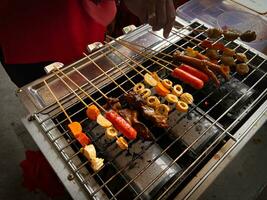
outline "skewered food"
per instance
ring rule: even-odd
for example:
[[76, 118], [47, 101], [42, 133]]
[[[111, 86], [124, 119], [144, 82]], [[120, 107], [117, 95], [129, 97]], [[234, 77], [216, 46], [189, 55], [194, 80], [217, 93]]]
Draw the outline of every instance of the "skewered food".
[[100, 158], [93, 158], [95, 159], [91, 159], [91, 168], [95, 171], [99, 171], [100, 169], [104, 164], [104, 159]]
[[168, 89], [170, 89], [171, 88], [173, 84], [172, 81], [168, 80], [169, 79], [164, 79], [162, 82], [163, 86]]
[[247, 74], [249, 72], [249, 68], [247, 64], [245, 63], [240, 63], [242, 64], [237, 64], [236, 67], [236, 71], [238, 74], [243, 75]]
[[82, 133], [82, 127], [80, 123], [78, 122], [73, 122], [69, 124], [68, 123], [68, 127], [73, 136], [76, 138]]
[[117, 113], [113, 110], [109, 110], [111, 111], [106, 112], [106, 117], [113, 125], [113, 126], [127, 138], [130, 140], [132, 140], [136, 139], [137, 133], [135, 129], [124, 119]]
[[145, 88], [144, 84], [142, 83], [138, 83], [133, 87], [133, 91], [138, 94], [142, 92]]
[[147, 88], [146, 88], [141, 92], [140, 91], [140, 95], [143, 96], [141, 97], [145, 99], [151, 95], [151, 90]]
[[213, 49], [221, 51], [224, 51], [225, 47], [225, 45], [224, 44], [220, 42], [217, 42], [213, 44], [212, 47]]
[[185, 55], [196, 58], [202, 60], [207, 60], [208, 58], [208, 57], [202, 54], [196, 50], [193, 49], [189, 47], [185, 50]]
[[176, 95], [178, 97], [183, 93], [183, 89], [181, 85], [177, 84], [175, 85], [174, 86], [172, 92], [172, 94]]
[[218, 50], [212, 49], [207, 49], [206, 54], [205, 55], [212, 60], [215, 60], [219, 59], [220, 56], [219, 55], [217, 51]]
[[[107, 100], [110, 108], [114, 108], [113, 110], [117, 112], [121, 116], [131, 125], [144, 140], [150, 140], [152, 139], [152, 135], [148, 128], [143, 123], [138, 120], [138, 112], [135, 110], [129, 108], [125, 108], [123, 109], [120, 102], [120, 99], [116, 98], [110, 98]], [[122, 97], [122, 102], [124, 105], [123, 99]], [[115, 130], [117, 131], [116, 128]]]
[[221, 61], [224, 65], [233, 66], [235, 65], [235, 61], [233, 57], [229, 56], [222, 55], [224, 56], [221, 57]]
[[226, 65], [221, 65], [222, 70], [227, 74], [230, 74], [230, 67]]
[[200, 44], [201, 47], [211, 49], [212, 47], [212, 42], [208, 40], [203, 40]]
[[117, 130], [112, 126], [108, 128], [107, 128], [105, 132], [106, 137], [109, 139], [111, 139], [115, 138], [118, 134]]
[[100, 110], [93, 104], [89, 106], [88, 106], [86, 111], [87, 117], [91, 120], [95, 121], [96, 120], [98, 115], [100, 114]]
[[87, 145], [80, 150], [81, 152], [89, 161], [95, 158], [96, 158], [96, 150], [93, 144], [88, 144], [90, 145]]
[[237, 60], [238, 61], [244, 63], [248, 62], [248, 60], [245, 54], [243, 53], [237, 53], [236, 52], [235, 57]]
[[122, 137], [120, 137], [116, 140], [116, 144], [123, 150], [128, 149], [128, 144], [126, 140]]
[[155, 96], [149, 96], [146, 100], [147, 105], [154, 108], [155, 107], [160, 104], [160, 103], [159, 99]]
[[97, 123], [101, 126], [105, 128], [111, 127], [112, 125], [112, 123], [101, 114], [100, 113], [97, 117]]
[[215, 28], [209, 28], [206, 32], [208, 37], [214, 39], [218, 38], [222, 35], [223, 31], [221, 29]]
[[155, 110], [155, 112], [160, 114], [164, 116], [168, 116], [168, 114], [170, 110], [169, 106], [168, 106], [164, 104], [161, 104], [157, 106]]
[[178, 99], [179, 98], [175, 95], [173, 94], [169, 94], [164, 98], [170, 103], [177, 103]]
[[204, 84], [202, 80], [194, 76], [189, 73], [178, 68], [175, 68], [172, 73], [172, 76], [184, 82], [185, 83], [189, 84], [191, 86], [196, 89], [200, 89], [203, 88]]
[[139, 133], [144, 140], [152, 140], [153, 136], [152, 138], [152, 134], [147, 127], [147, 126], [140, 122], [137, 122], [133, 124], [133, 128]]
[[240, 35], [239, 33], [233, 30], [225, 30], [224, 32], [223, 30], [223, 35], [226, 40], [232, 41], [237, 39]]
[[228, 80], [229, 78], [228, 74], [225, 74], [225, 73], [221, 68], [220, 66], [210, 62], [206, 60], [201, 60], [183, 55], [178, 51], [177, 51], [173, 54], [175, 60], [176, 59], [179, 61], [184, 62], [184, 63], [192, 66], [197, 68], [205, 73], [214, 81], [217, 86], [219, 86], [220, 82], [219, 81], [215, 75], [213, 71], [220, 73], [224, 78]]
[[257, 36], [256, 37], [256, 32], [255, 31], [251, 31], [249, 30], [245, 32], [240, 35], [240, 39], [245, 42], [250, 42], [255, 40]]
[[165, 97], [166, 95], [170, 93], [170, 91], [166, 88], [165, 88], [161, 82], [158, 82], [155, 88], [156, 93], [161, 96]]
[[75, 138], [79, 141], [79, 143], [82, 145], [80, 146], [85, 146], [91, 143], [90, 139], [88, 137], [85, 133], [81, 133], [78, 135], [79, 136]]
[[156, 86], [158, 81], [153, 78], [150, 74], [146, 73], [144, 76], [144, 82], [149, 85], [153, 87], [155, 87]]
[[158, 82], [161, 80], [157, 73], [156, 72], [152, 72], [151, 76]]
[[225, 56], [229, 56], [232, 57], [236, 54], [235, 50], [229, 48], [225, 48], [223, 52], [224, 57]]
[[193, 96], [189, 93], [184, 93], [180, 96], [180, 100], [188, 104], [192, 104], [194, 99], [193, 100]]
[[154, 109], [146, 105], [146, 103], [139, 95], [132, 92], [128, 92], [130, 93], [124, 95], [123, 97], [124, 101], [128, 103], [129, 105], [133, 107], [141, 113], [144, 118], [152, 122], [157, 127], [163, 128], [167, 128], [168, 126], [167, 119], [168, 121], [168, 116], [166, 116], [156, 113]]
[[178, 101], [176, 104], [176, 109], [180, 112], [187, 112], [188, 110], [188, 104], [183, 101]]
[[188, 65], [180, 65], [179, 68], [180, 69], [187, 72], [196, 77], [202, 80], [204, 83], [208, 82], [209, 78], [206, 74], [199, 70], [192, 67]]

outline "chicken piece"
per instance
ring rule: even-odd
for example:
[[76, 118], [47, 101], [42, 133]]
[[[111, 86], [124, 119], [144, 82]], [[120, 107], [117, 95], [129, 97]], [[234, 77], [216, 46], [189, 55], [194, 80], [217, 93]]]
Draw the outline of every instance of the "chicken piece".
[[224, 54], [221, 58], [221, 62], [225, 65], [230, 66], [234, 66], [235, 64], [234, 58], [230, 56], [225, 56]]
[[206, 31], [208, 37], [214, 39], [218, 38], [222, 35], [223, 31], [221, 29], [215, 28], [211, 28]]
[[229, 56], [232, 57], [236, 54], [235, 50], [229, 48], [225, 48], [223, 52], [224, 57], [225, 56]]
[[217, 51], [218, 50], [212, 49], [207, 49], [207, 50], [205, 55], [211, 60], [215, 60], [219, 59], [220, 56], [219, 55]]
[[249, 72], [249, 68], [247, 64], [245, 63], [240, 63], [242, 64], [237, 64], [236, 67], [236, 72], [241, 75], [245, 75]]
[[239, 33], [233, 30], [227, 30], [223, 32], [223, 35], [226, 40], [231, 41], [235, 40], [241, 35]]
[[245, 54], [243, 53], [236, 53], [235, 57], [237, 61], [244, 63], [248, 62], [248, 60]]
[[240, 39], [245, 42], [251, 42], [255, 40], [257, 36], [255, 31], [251, 31], [249, 30], [245, 32], [240, 35]]

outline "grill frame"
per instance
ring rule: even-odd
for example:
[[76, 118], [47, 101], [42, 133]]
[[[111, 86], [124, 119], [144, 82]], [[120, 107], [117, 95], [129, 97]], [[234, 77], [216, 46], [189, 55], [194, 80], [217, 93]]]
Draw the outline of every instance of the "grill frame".
[[[34, 115], [35, 118], [38, 123], [44, 123], [43, 119], [40, 120], [38, 114], [39, 113], [41, 113], [45, 110], [49, 109], [50, 106], [46, 107], [45, 107], [36, 113]], [[238, 142], [241, 136], [239, 138], [230, 134], [227, 130], [230, 129], [229, 127], [228, 129], [224, 129], [224, 131], [226, 134], [227, 135], [231, 137], [231, 139], [235, 141], [236, 142]], [[65, 98], [67, 97], [63, 97], [63, 101], [64, 99]], [[266, 59], [265, 55], [264, 58]], [[78, 178], [80, 177], [78, 176], [77, 176]], [[50, 138], [51, 140], [51, 135]], [[265, 74], [266, 76], [266, 73]], [[266, 93], [266, 90], [265, 91]]]

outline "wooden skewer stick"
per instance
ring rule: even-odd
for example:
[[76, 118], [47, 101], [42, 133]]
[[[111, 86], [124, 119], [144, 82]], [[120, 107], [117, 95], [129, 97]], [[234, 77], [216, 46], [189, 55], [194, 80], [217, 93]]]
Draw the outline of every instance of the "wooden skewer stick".
[[[60, 72], [69, 80], [80, 90], [89, 98], [102, 110], [105, 112], [107, 111], [96, 101], [84, 90], [76, 83], [68, 76], [61, 70], [60, 69], [56, 69]], [[64, 81], [64, 79], [55, 72], [53, 73], [57, 75], [55, 76], [58, 76], [65, 85], [72, 91], [85, 106], [87, 108], [88, 106], [78, 94]]]
[[72, 121], [70, 117], [67, 113], [66, 111], [58, 99], [54, 93], [51, 89], [45, 79], [44, 82], [50, 92], [60, 107], [61, 109], [62, 110], [69, 121], [71, 124], [72, 122]]
[[94, 60], [90, 58], [87, 54], [83, 53], [96, 67], [108, 77], [111, 81], [125, 93], [127, 93], [127, 91], [120, 86], [116, 81], [103, 70]]
[[[117, 52], [121, 55], [123, 56], [129, 60], [133, 62], [138, 66], [140, 67], [145, 71], [150, 74], [152, 73], [140, 63], [139, 63], [130, 57], [126, 55], [125, 55], [118, 50], [110, 44], [106, 42], [103, 42], [106, 44], [111, 48]], [[136, 71], [138, 71], [134, 66], [130, 65], [130, 63], [127, 64]], [[140, 75], [144, 76], [140, 71], [139, 73]], [[106, 36], [109, 37], [111, 36]]]
[[101, 91], [96, 85], [83, 74], [77, 69], [74, 67], [73, 68], [74, 70], [88, 82], [96, 89], [103, 95], [101, 96], [103, 96], [107, 99], [108, 98], [106, 94]]
[[169, 71], [173, 71], [172, 69], [164, 65], [156, 60], [155, 60], [151, 58], [146, 55], [142, 54], [144, 53], [137, 52], [140, 51], [135, 48], [120, 41], [116, 39], [115, 40], [115, 41], [124, 46], [133, 51], [141, 56], [142, 56], [154, 62], [155, 63], [156, 63], [161, 66], [169, 70]]
[[[132, 46], [138, 46], [145, 49], [147, 51], [149, 51], [164, 55], [166, 53], [162, 53], [157, 51], [150, 48], [145, 47], [141, 45], [134, 43], [123, 40], [119, 40], [129, 44], [130, 46], [134, 45]], [[157, 59], [162, 61], [166, 63], [167, 64], [171, 65], [175, 67], [177, 67], [174, 63], [170, 62], [167, 61], [162, 58], [155, 56], [156, 55], [146, 53], [146, 55], [149, 55], [156, 58]], [[174, 57], [168, 54], [165, 55], [168, 56], [172, 58]], [[135, 48], [135, 50], [141, 52], [141, 50]], [[165, 66], [163, 67], [165, 68], [169, 70], [171, 69]], [[153, 62], [155, 61], [153, 60], [152, 60]], [[149, 59], [151, 59], [150, 57]]]
[[128, 80], [134, 85], [136, 85], [126, 73], [122, 71], [118, 65], [104, 53], [104, 55], [113, 65], [114, 66], [122, 73], [120, 74], [123, 74], [127, 79]]

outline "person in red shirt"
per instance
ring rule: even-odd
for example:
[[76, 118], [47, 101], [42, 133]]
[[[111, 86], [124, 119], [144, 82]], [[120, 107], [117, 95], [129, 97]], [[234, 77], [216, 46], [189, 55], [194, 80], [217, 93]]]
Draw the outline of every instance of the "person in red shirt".
[[[107, 25], [111, 23], [116, 14], [116, 2], [113, 0], [39, 0], [41, 1], [31, 0], [22, 1], [16, 0], [2, 0], [0, 7], [0, 61], [13, 82], [20, 87], [44, 75], [44, 66], [56, 61], [62, 62], [68, 64], [82, 57], [87, 45], [97, 41], [103, 42]], [[123, 0], [128, 9], [144, 23], [148, 23], [152, 26], [154, 30], [164, 29], [164, 36], [167, 37], [172, 27], [175, 16], [175, 9], [172, 0]]]

